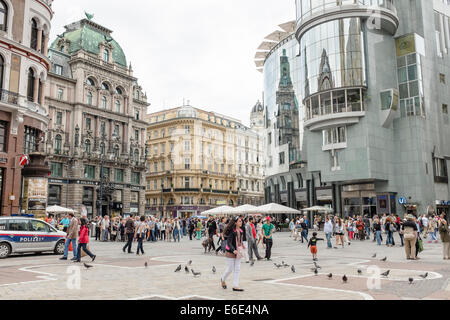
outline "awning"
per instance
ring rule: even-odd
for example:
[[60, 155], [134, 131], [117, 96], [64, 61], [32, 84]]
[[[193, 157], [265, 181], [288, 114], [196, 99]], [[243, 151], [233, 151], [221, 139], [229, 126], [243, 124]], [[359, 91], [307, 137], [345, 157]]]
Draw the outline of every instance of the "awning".
[[277, 45], [277, 43], [275, 42], [268, 42], [264, 41], [266, 42], [262, 42], [258, 48], [256, 49], [261, 50], [265, 50], [269, 51]]
[[257, 213], [269, 215], [278, 214], [301, 214], [301, 212], [295, 209], [278, 204], [274, 203], [264, 205], [248, 211], [248, 213]]
[[272, 33], [265, 37], [265, 39], [274, 41], [279, 42], [287, 37], [289, 34], [288, 32], [276, 30], [277, 31], [272, 32]]
[[296, 20], [281, 24], [278, 26], [286, 32], [289, 33], [291, 33], [295, 32], [296, 26]]
[[54, 205], [56, 206], [53, 206], [47, 207], [46, 212], [49, 213], [74, 213], [76, 212], [72, 209], [62, 207], [58, 206]]
[[254, 59], [256, 60], [257, 59], [264, 59], [264, 61], [267, 57], [268, 52], [256, 52]]

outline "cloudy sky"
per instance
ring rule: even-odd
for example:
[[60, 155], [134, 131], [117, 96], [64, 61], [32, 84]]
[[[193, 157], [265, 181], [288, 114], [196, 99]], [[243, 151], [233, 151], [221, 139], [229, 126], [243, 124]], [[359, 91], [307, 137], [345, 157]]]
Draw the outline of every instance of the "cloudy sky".
[[151, 112], [182, 105], [183, 99], [190, 100], [192, 106], [238, 118], [248, 125], [251, 107], [262, 97], [262, 74], [256, 71], [253, 60], [257, 48], [265, 36], [276, 30], [278, 25], [295, 19], [295, 0], [129, 0], [125, 1], [113, 0], [54, 0], [53, 7], [55, 14], [52, 24], [52, 40], [64, 31], [64, 25], [84, 18], [84, 11], [94, 14], [94, 21], [114, 31], [112, 37], [120, 43], [126, 54], [128, 63], [132, 63], [135, 76], [139, 78], [139, 83], [146, 91], [151, 104]]

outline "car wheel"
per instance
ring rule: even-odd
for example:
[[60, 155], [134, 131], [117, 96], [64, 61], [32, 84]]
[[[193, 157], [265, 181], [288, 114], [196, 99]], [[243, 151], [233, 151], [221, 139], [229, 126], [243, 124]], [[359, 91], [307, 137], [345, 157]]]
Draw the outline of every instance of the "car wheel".
[[54, 250], [55, 254], [59, 255], [63, 255], [64, 253], [65, 245], [65, 241], [59, 241], [56, 245]]
[[5, 243], [0, 243], [0, 259], [3, 259], [9, 256], [11, 252], [11, 248], [9, 244]]

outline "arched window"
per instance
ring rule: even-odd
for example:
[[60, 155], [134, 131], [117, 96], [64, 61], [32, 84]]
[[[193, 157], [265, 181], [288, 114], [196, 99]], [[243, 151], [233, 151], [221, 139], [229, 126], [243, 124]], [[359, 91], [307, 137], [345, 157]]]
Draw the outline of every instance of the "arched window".
[[46, 38], [44, 31], [45, 30], [42, 30], [41, 45], [41, 53], [44, 53], [45, 41], [45, 36]]
[[92, 105], [93, 100], [93, 96], [91, 92], [89, 91], [87, 94], [87, 103], [88, 105]]
[[4, 61], [3, 56], [0, 55], [0, 89], [4, 88], [3, 87], [3, 83], [4, 67]]
[[55, 140], [55, 154], [61, 154], [62, 143], [62, 139], [61, 135], [56, 135]]
[[107, 62], [109, 62], [109, 51], [106, 49], [104, 49], [103, 54], [103, 60]]
[[85, 143], [85, 152], [89, 154], [91, 153], [91, 144], [90, 140], [86, 140]]
[[109, 91], [109, 87], [106, 83], [102, 83], [102, 90], [104, 90]]
[[104, 96], [102, 96], [102, 108], [105, 109], [106, 109], [107, 105], [107, 98]]
[[114, 154], [114, 157], [118, 158], [119, 156], [119, 146], [117, 145], [114, 146], [114, 152], [113, 150]]
[[122, 95], [123, 93], [123, 91], [118, 87], [116, 88], [116, 92], [118, 95]]
[[28, 82], [27, 95], [28, 101], [33, 101], [34, 93], [35, 87], [34, 89], [34, 84], [35, 76], [34, 71], [31, 67], [28, 71]]
[[35, 19], [32, 19], [31, 24], [31, 40], [30, 47], [35, 50], [37, 50], [37, 46], [38, 30], [37, 23]]
[[115, 103], [115, 112], [119, 113], [120, 111], [120, 107], [121, 105], [119, 100], [116, 100]]
[[95, 83], [93, 79], [91, 78], [87, 78], [86, 83], [88, 86], [95, 86]]
[[139, 161], [139, 151], [137, 148], [134, 152], [134, 160], [137, 164]]
[[7, 31], [7, 24], [8, 12], [8, 8], [4, 1], [0, 0], [0, 30], [5, 31]]

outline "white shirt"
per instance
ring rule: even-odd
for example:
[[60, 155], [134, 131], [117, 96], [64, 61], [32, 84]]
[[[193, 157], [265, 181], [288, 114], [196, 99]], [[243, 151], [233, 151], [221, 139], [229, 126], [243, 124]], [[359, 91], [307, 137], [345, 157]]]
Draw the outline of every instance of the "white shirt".
[[424, 227], [428, 227], [428, 222], [429, 224], [428, 218], [426, 218], [425, 215], [422, 219], [422, 223]]
[[324, 232], [327, 233], [332, 233], [333, 227], [333, 225], [331, 221], [330, 220], [327, 222], [325, 222], [324, 227]]

